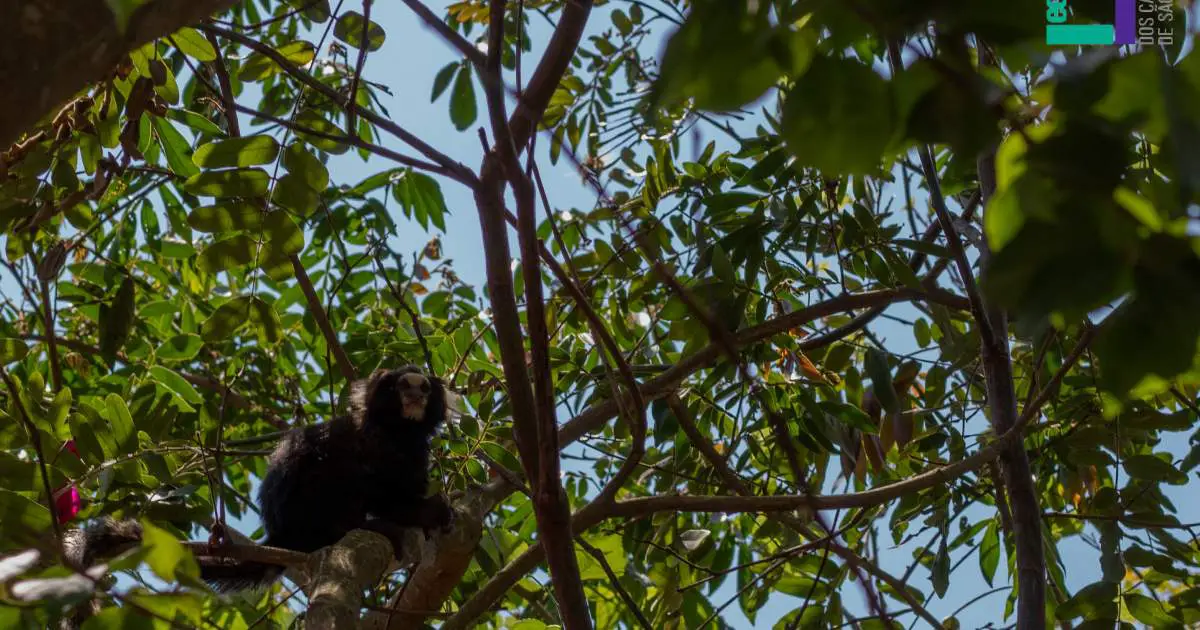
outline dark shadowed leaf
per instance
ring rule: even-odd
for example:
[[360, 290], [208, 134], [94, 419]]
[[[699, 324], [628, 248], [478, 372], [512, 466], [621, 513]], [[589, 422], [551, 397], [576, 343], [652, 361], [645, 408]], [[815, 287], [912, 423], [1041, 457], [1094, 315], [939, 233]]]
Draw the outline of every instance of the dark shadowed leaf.
[[892, 133], [892, 109], [888, 85], [873, 69], [856, 61], [818, 56], [813, 61], [807, 72], [796, 81], [785, 102], [782, 123], [782, 133], [787, 145], [799, 164], [816, 168], [831, 174], [864, 174], [874, 170], [890, 141]]
[[291, 173], [299, 177], [314, 191], [321, 192], [329, 186], [329, 174], [324, 164], [305, 148], [302, 143], [296, 142], [288, 146], [284, 153], [282, 161], [285, 168]]
[[334, 29], [335, 36], [340, 40], [356, 48], [362, 47], [364, 25], [366, 29], [367, 49], [372, 52], [377, 50], [383, 45], [386, 35], [384, 29], [373, 21], [368, 22], [361, 13], [354, 11], [349, 11], [342, 14], [338, 19]]
[[197, 266], [201, 269], [210, 273], [215, 273], [232, 269], [253, 263], [258, 247], [254, 239], [247, 235], [240, 234], [229, 238], [215, 242], [204, 249], [197, 260]]
[[476, 97], [470, 67], [464, 64], [456, 76], [450, 102], [450, 113], [452, 122], [459, 131], [463, 131], [473, 125], [477, 117], [477, 108]]

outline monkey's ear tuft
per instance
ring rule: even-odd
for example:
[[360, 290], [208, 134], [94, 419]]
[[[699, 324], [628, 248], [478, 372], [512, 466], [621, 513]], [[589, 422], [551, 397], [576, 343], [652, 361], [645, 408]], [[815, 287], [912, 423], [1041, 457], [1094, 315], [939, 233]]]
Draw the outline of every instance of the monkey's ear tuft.
[[371, 398], [372, 393], [382, 378], [388, 374], [388, 370], [384, 369], [377, 369], [370, 374], [366, 379], [361, 379], [352, 383], [350, 387], [350, 394], [349, 405], [352, 415], [356, 418], [364, 418], [368, 407], [368, 402]]

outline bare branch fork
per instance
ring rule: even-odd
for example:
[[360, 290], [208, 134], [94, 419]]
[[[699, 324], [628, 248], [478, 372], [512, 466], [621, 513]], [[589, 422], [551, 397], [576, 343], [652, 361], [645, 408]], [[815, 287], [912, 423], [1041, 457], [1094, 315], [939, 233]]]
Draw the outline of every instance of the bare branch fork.
[[[475, 196], [483, 235], [489, 290], [506, 381], [514, 409], [514, 431], [524, 472], [533, 485], [535, 514], [541, 547], [545, 552], [562, 620], [568, 629], [590, 630], [592, 624], [575, 553], [568, 502], [559, 477], [558, 429], [555, 416], [553, 382], [549, 364], [549, 344], [537, 242], [534, 193], [531, 179], [521, 171], [516, 149], [529, 139], [512, 132], [506, 113], [500, 66], [504, 37], [505, 0], [492, 0], [490, 5], [489, 48], [484, 71], [490, 78], [486, 85], [486, 100], [495, 143], [483, 160]], [[506, 182], [511, 185], [517, 205], [518, 232], [523, 271], [534, 388], [526, 371], [524, 345], [508, 262], [511, 258], [506, 230], [503, 194]], [[556, 52], [552, 48], [542, 60], [539, 70], [574, 56], [574, 48]], [[546, 104], [565, 67], [553, 77], [542, 74], [551, 89], [545, 93]], [[545, 106], [535, 114], [540, 119]]]

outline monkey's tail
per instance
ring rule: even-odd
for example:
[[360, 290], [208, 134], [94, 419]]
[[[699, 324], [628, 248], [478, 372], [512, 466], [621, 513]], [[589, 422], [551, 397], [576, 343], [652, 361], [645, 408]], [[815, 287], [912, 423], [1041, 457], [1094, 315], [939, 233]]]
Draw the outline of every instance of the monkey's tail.
[[[81, 571], [92, 566], [98, 561], [116, 556], [140, 544], [142, 539], [142, 526], [136, 519], [117, 520], [110, 517], [105, 517], [89, 523], [86, 527], [64, 531], [64, 547], [66, 560]], [[226, 593], [265, 587], [283, 575], [284, 567], [265, 563], [215, 558], [207, 558], [200, 564], [200, 577], [216, 591]]]
[[111, 558], [140, 544], [142, 537], [142, 526], [136, 519], [117, 520], [110, 517], [105, 517], [90, 523], [84, 527], [65, 531], [63, 535], [65, 561], [79, 570], [87, 569], [95, 564], [98, 559]]
[[218, 562], [200, 564], [200, 576], [211, 587], [218, 592], [226, 593], [263, 588], [269, 585], [279, 578], [284, 572], [283, 566], [251, 561], [242, 561], [222, 560]]
[[[215, 591], [225, 593], [260, 589], [268, 586], [277, 580], [284, 572], [286, 567], [269, 563], [221, 558], [205, 558], [200, 567], [200, 577]], [[273, 546], [269, 537], [262, 545]]]

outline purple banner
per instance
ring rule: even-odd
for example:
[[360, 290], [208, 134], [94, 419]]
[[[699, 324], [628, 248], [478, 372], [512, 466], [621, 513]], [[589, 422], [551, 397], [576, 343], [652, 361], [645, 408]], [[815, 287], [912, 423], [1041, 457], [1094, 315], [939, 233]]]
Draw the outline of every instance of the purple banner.
[[1136, 43], [1136, 0], [1114, 0], [1115, 4], [1114, 19], [1115, 39], [1114, 43], [1119, 45]]

